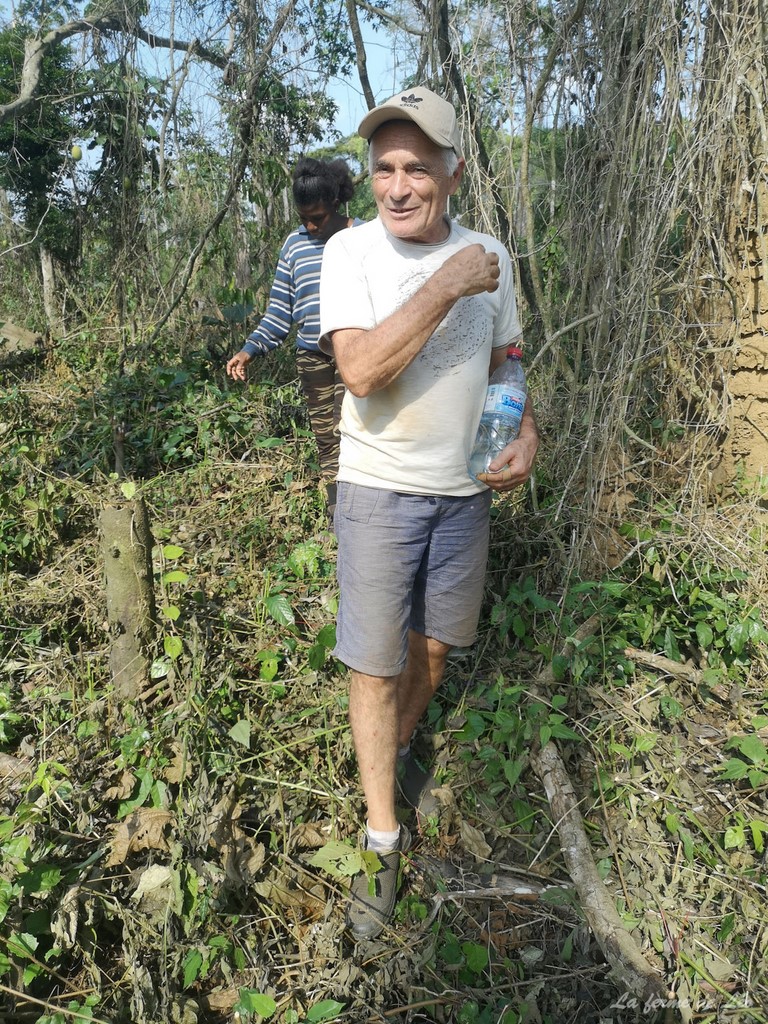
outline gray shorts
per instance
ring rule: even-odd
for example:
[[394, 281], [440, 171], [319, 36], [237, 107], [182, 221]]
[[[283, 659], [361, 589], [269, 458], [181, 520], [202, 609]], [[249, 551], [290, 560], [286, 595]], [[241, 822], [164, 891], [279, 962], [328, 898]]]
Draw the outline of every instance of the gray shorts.
[[335, 656], [356, 671], [384, 677], [397, 675], [406, 667], [409, 629], [453, 646], [468, 646], [474, 642], [482, 599], [488, 552], [489, 516], [492, 494], [490, 490], [468, 497], [414, 495], [339, 482], [334, 525], [338, 540], [337, 572], [340, 590]]

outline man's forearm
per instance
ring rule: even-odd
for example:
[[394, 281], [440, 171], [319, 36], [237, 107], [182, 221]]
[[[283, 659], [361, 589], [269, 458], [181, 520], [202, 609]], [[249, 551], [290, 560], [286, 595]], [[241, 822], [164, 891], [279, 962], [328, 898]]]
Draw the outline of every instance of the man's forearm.
[[371, 330], [348, 329], [335, 331], [332, 336], [334, 356], [341, 375], [347, 388], [358, 397], [365, 397], [389, 385], [402, 373], [418, 354], [461, 295], [460, 291], [442, 266], [406, 303]]
[[536, 420], [532, 402], [530, 396], [527, 396], [519, 431], [518, 437], [527, 440], [535, 441], [538, 445], [540, 438], [540, 434]]
[[334, 331], [332, 336], [334, 353], [339, 370], [348, 389], [358, 397], [365, 397], [389, 385], [410, 365], [452, 307], [460, 297], [496, 291], [499, 285], [499, 259], [495, 253], [486, 251], [482, 245], [475, 243], [455, 252], [405, 304], [369, 331], [353, 329]]

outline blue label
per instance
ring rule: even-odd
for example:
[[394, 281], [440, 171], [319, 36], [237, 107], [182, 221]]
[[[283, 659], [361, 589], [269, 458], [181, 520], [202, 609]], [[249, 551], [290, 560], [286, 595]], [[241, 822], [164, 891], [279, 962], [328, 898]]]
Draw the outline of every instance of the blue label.
[[526, 400], [526, 395], [518, 389], [512, 389], [507, 386], [497, 384], [489, 386], [484, 409], [484, 414], [499, 415], [506, 417], [514, 417], [519, 420], [522, 416]]
[[500, 399], [499, 405], [506, 411], [520, 415], [522, 415], [524, 407], [524, 402], [520, 400], [517, 396], [507, 393], [503, 393]]

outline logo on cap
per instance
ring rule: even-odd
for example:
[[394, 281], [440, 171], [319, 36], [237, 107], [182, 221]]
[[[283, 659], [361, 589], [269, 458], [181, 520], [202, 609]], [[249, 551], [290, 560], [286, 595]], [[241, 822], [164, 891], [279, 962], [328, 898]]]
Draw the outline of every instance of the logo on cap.
[[419, 97], [412, 93], [408, 96], [401, 96], [401, 104], [404, 106], [412, 106], [417, 107], [417, 105], [423, 101], [423, 97]]

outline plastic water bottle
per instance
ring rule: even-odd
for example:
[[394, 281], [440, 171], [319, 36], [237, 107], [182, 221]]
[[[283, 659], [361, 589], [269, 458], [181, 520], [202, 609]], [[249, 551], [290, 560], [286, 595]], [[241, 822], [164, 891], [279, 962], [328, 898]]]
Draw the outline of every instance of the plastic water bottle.
[[522, 353], [520, 348], [510, 345], [507, 350], [507, 357], [504, 363], [494, 371], [490, 379], [484, 407], [474, 445], [468, 463], [469, 472], [473, 477], [489, 472], [489, 465], [510, 441], [514, 440], [518, 435], [527, 396], [527, 384], [521, 361]]

